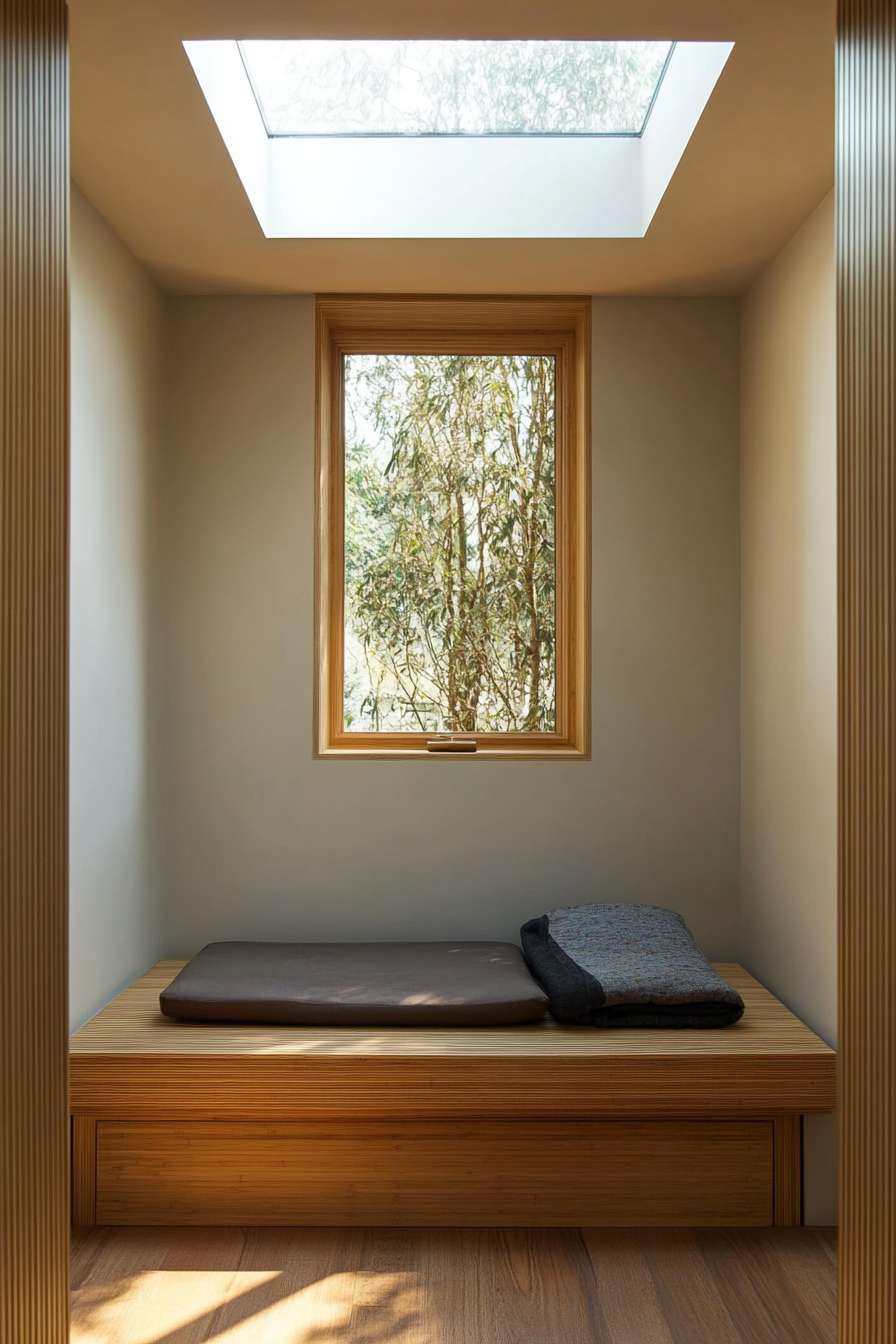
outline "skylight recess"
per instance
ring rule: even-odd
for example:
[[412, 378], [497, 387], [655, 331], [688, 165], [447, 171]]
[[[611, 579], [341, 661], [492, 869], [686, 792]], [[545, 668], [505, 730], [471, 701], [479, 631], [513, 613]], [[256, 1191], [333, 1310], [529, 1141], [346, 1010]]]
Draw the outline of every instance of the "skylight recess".
[[269, 136], [578, 136], [641, 135], [674, 45], [667, 41], [608, 41], [302, 40], [239, 42], [239, 49]]
[[[583, 43], [549, 42], [243, 42], [220, 39], [184, 42], [184, 48], [262, 232], [268, 238], [458, 239], [565, 238], [643, 238], [734, 47], [731, 42]], [[419, 58], [423, 48], [434, 54], [428, 66]]]

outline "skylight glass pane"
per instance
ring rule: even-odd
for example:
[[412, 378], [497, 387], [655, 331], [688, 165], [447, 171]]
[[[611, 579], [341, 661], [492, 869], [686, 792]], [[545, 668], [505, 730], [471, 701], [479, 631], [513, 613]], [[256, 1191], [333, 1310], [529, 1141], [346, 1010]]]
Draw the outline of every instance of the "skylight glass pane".
[[642, 129], [672, 46], [670, 42], [479, 41], [450, 40], [355, 41], [311, 40], [303, 41], [246, 41], [238, 44], [270, 135], [462, 135], [639, 134]]

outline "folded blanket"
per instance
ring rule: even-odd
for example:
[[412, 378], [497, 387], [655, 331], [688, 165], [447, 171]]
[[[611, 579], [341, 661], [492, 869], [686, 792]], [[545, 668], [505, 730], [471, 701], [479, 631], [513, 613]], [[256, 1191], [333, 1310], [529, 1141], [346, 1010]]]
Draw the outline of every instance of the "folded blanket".
[[710, 1028], [731, 1025], [740, 1019], [745, 1009], [740, 995], [711, 966], [696, 945], [682, 917], [670, 910], [646, 905], [606, 902], [560, 908], [526, 923], [521, 930], [522, 945], [529, 968], [548, 994], [550, 1011], [557, 1018], [600, 1027]]

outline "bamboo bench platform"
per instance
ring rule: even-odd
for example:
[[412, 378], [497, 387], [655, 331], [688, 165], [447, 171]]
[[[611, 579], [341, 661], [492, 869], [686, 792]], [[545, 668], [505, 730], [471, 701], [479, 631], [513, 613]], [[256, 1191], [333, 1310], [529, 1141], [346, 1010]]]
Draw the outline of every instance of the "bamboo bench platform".
[[554, 1023], [498, 1028], [345, 1028], [194, 1025], [163, 1018], [157, 996], [185, 963], [169, 959], [156, 965], [73, 1035], [69, 1044], [75, 1224], [716, 1226], [791, 1225], [800, 1222], [800, 1115], [835, 1109], [836, 1061], [832, 1050], [738, 965], [720, 962], [716, 969], [742, 993], [747, 1009], [740, 1024], [716, 1031], [600, 1030]]

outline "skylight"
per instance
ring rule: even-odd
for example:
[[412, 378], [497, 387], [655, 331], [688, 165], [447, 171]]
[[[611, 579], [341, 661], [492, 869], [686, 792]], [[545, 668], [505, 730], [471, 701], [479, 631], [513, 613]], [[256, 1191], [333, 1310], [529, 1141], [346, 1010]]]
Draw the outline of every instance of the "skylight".
[[267, 238], [464, 238], [487, 239], [640, 238], [645, 234], [732, 51], [732, 42], [693, 42], [265, 41], [185, 41], [185, 50], [262, 231]]
[[298, 41], [243, 41], [238, 45], [269, 136], [397, 136], [641, 135], [674, 44], [667, 41], [302, 40]]

